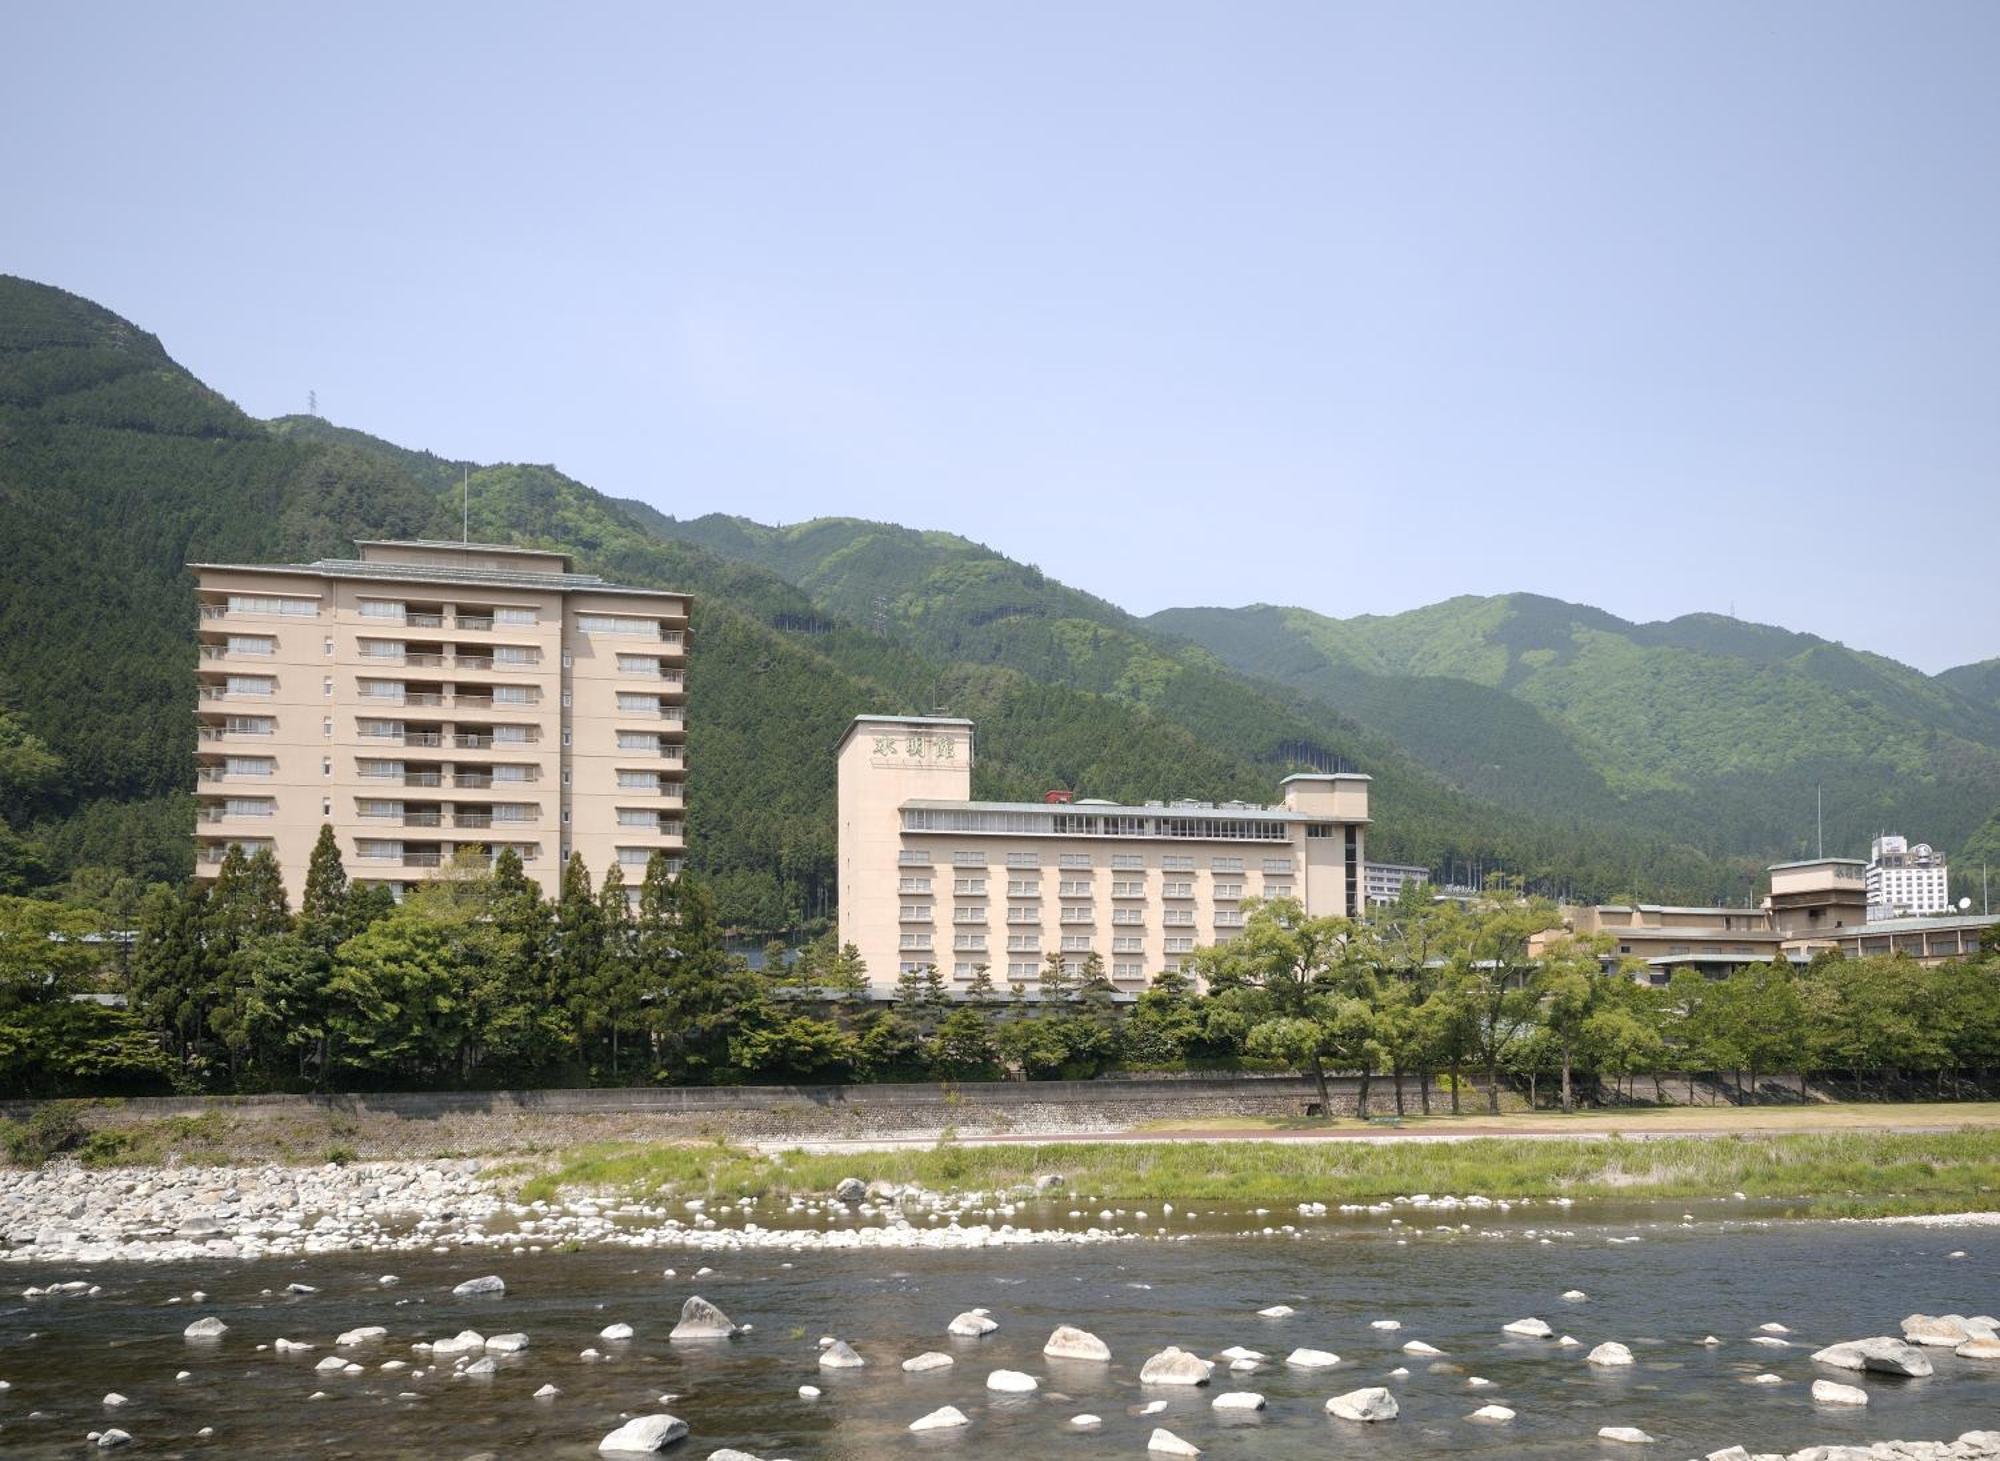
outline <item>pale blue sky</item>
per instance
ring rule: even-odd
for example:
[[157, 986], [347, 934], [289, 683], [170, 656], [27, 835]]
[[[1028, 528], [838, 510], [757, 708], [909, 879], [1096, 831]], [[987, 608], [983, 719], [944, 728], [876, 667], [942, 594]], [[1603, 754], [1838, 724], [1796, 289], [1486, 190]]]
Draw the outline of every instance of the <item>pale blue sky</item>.
[[1141, 612], [1177, 603], [1297, 602], [1328, 613], [1395, 612], [1456, 593], [1537, 590], [1642, 618], [1729, 608], [1936, 668], [2000, 653], [1992, 567], [2000, 511], [2000, 4], [1809, 3], [864, 5], [0, 4], [0, 267], [85, 293], [158, 333], [183, 364], [260, 416], [300, 409], [446, 455], [553, 462], [595, 486], [685, 516], [723, 509], [769, 521], [848, 513], [959, 531]]

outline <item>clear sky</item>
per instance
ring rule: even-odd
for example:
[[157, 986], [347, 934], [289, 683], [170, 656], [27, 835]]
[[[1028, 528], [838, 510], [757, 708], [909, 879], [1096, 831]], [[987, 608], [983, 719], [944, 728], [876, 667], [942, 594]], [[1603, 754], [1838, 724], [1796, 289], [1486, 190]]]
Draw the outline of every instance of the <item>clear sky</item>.
[[1646, 618], [1713, 609], [1825, 634], [1929, 668], [2000, 654], [1993, 565], [2000, 520], [2000, 4], [1671, 0], [1667, 3], [761, 4], [13, 4], [0, 15], [0, 268], [83, 292], [158, 333], [180, 361], [257, 415], [303, 410], [312, 389], [329, 419], [452, 456], [553, 462], [594, 486], [685, 516], [724, 510], [774, 522], [845, 513], [958, 531], [1141, 612], [1179, 603], [1296, 602], [1333, 615], [1396, 611], [1455, 594], [1531, 589]]

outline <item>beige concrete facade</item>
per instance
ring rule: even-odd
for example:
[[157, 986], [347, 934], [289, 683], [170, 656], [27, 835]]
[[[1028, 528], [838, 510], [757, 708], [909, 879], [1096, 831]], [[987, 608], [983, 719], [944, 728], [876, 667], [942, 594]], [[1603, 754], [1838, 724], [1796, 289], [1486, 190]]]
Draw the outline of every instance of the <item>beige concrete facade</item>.
[[1034, 985], [1051, 952], [1077, 964], [1095, 951], [1117, 988], [1137, 992], [1164, 970], [1177, 969], [1194, 949], [1235, 936], [1250, 899], [1296, 896], [1314, 916], [1360, 915], [1370, 778], [1352, 773], [1288, 777], [1278, 807], [1180, 802], [1127, 806], [1089, 800], [1001, 803], [971, 801], [975, 726], [966, 719], [862, 715], [849, 727], [838, 747], [838, 855], [840, 938], [860, 951], [875, 989], [887, 989], [902, 972], [934, 964], [959, 989], [985, 964], [997, 986]]
[[488, 857], [511, 845], [546, 893], [558, 891], [563, 862], [575, 850], [599, 880], [615, 860], [634, 886], [654, 850], [678, 858], [684, 846], [686, 595], [628, 588], [572, 572], [565, 554], [481, 544], [365, 541], [357, 559], [290, 565], [198, 564], [197, 875], [212, 875], [230, 843], [273, 849], [295, 902], [321, 825], [332, 824], [351, 878], [398, 887], [431, 876], [465, 850]]

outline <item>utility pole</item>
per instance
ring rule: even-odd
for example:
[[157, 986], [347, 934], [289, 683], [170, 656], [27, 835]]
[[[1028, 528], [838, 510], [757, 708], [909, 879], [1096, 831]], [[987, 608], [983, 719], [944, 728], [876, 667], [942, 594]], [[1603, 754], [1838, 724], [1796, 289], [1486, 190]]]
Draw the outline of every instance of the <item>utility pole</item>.
[[1817, 857], [1823, 859], [1824, 855], [1823, 798], [1821, 786], [1816, 784], [1815, 792], [1816, 800]]
[[462, 488], [462, 542], [469, 545], [469, 465], [463, 469]]

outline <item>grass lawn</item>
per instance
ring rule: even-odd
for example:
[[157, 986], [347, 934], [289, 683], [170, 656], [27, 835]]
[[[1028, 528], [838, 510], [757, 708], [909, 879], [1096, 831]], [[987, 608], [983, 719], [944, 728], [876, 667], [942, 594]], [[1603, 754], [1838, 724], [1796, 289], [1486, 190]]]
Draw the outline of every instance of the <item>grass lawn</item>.
[[1368, 1202], [1421, 1192], [1503, 1198], [1702, 1198], [1744, 1194], [1788, 1200], [1800, 1216], [1861, 1216], [2000, 1209], [2000, 1128], [1973, 1126], [1944, 1132], [1851, 1130], [1663, 1137], [1641, 1141], [1594, 1137], [1525, 1141], [1503, 1136], [1445, 1142], [1133, 1141], [937, 1145], [847, 1154], [754, 1151], [722, 1145], [610, 1145], [585, 1148], [514, 1170], [524, 1199], [548, 1198], [567, 1188], [665, 1198], [824, 1195], [844, 1176], [917, 1183], [939, 1191], [996, 1191], [1023, 1186], [1044, 1172], [1062, 1174], [1068, 1192], [1097, 1201]]
[[[1456, 1130], [1480, 1133], [1569, 1134], [1643, 1134], [1649, 1130], [1679, 1133], [1726, 1133], [1734, 1131], [1806, 1131], [1944, 1129], [1967, 1127], [2000, 1127], [2000, 1102], [1940, 1103], [1831, 1103], [1802, 1106], [1729, 1106], [1637, 1107], [1615, 1112], [1510, 1111], [1495, 1115], [1468, 1108], [1462, 1114], [1404, 1115], [1394, 1129], [1447, 1136]], [[1223, 1116], [1160, 1120], [1137, 1125], [1134, 1130], [1154, 1135], [1249, 1132], [1354, 1134], [1385, 1129], [1388, 1122], [1380, 1115], [1371, 1123], [1345, 1117], [1330, 1122], [1300, 1117]]]

